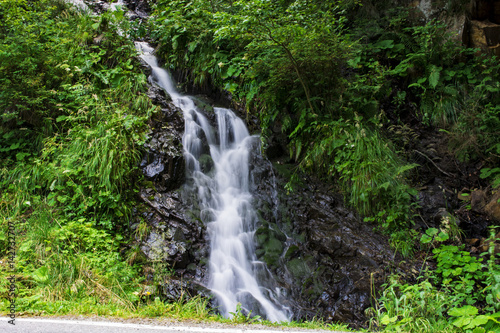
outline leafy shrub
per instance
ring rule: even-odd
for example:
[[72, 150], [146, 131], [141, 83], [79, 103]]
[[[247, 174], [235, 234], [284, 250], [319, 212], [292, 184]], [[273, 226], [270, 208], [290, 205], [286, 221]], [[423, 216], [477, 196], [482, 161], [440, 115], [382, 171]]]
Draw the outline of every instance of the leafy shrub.
[[141, 147], [146, 137], [146, 123], [154, 109], [146, 95], [146, 76], [141, 72], [134, 45], [119, 29], [127, 30], [122, 11], [93, 16], [73, 10], [65, 2], [49, 0], [36, 1], [8, 0], [0, 3], [0, 120], [0, 225], [3, 230], [10, 220], [16, 227], [19, 247], [15, 273], [20, 277], [18, 287], [19, 311], [43, 310], [60, 311], [62, 305], [84, 299], [92, 299], [93, 304], [121, 304], [124, 308], [135, 309], [141, 280], [138, 268], [127, 264], [121, 256], [119, 246], [124, 240], [117, 231], [126, 227], [134, 198], [134, 179]]
[[433, 274], [437, 283], [448, 287], [456, 292], [455, 306], [463, 303], [468, 304], [473, 304], [480, 300], [485, 296], [474, 292], [481, 288], [481, 284], [486, 278], [485, 272], [483, 272], [484, 265], [482, 263], [483, 259], [471, 256], [469, 252], [460, 250], [459, 247], [452, 245], [444, 245], [433, 250], [437, 263], [437, 267]]
[[[306, 154], [302, 162], [303, 167], [326, 173], [332, 176], [338, 175], [343, 188], [346, 192], [347, 201], [361, 213], [366, 216], [375, 216], [366, 220], [377, 221], [384, 230], [391, 231], [406, 229], [412, 219], [411, 204], [411, 195], [416, 193], [405, 183], [404, 173], [416, 165], [405, 165], [391, 148], [390, 143], [384, 140], [377, 132], [363, 126], [358, 117], [354, 125], [349, 121], [340, 120], [326, 124], [319, 125], [313, 135], [317, 135], [323, 139], [314, 143]], [[388, 201], [392, 202], [390, 208], [386, 205]]]
[[[314, 170], [322, 175], [339, 176], [348, 202], [365, 216], [374, 216], [384, 230], [394, 230], [407, 227], [411, 222], [411, 197], [414, 193], [403, 179], [403, 174], [414, 166], [405, 164], [378, 131], [379, 119], [377, 96], [385, 93], [383, 68], [374, 62], [364, 61], [365, 66], [356, 77], [346, 78], [341, 73], [348, 67], [348, 59], [358, 47], [344, 32], [344, 10], [351, 5], [341, 2], [332, 4], [316, 1], [269, 2], [263, 1], [210, 2], [203, 0], [189, 1], [157, 2], [153, 34], [160, 44], [159, 53], [164, 55], [168, 64], [177, 69], [189, 68], [196, 84], [212, 83], [229, 91], [240, 101], [245, 102], [249, 111], [257, 110], [264, 133], [277, 122], [290, 139], [290, 155], [301, 163], [302, 170]], [[360, 61], [350, 63], [357, 71]], [[387, 202], [393, 205], [390, 209]]]
[[369, 311], [373, 316], [369, 326], [384, 328], [384, 331], [427, 332], [454, 332], [446, 318], [446, 311], [451, 308], [447, 292], [435, 288], [427, 279], [413, 285], [402, 283], [396, 275], [389, 277], [389, 282], [383, 286], [382, 296], [378, 300], [377, 305]]
[[[488, 264], [483, 264], [483, 258], [478, 258], [454, 245], [440, 245], [433, 250], [437, 267], [435, 271], [426, 271], [420, 278], [421, 282], [414, 284], [405, 283], [401, 282], [401, 278], [395, 275], [390, 276], [387, 284], [382, 286], [383, 291], [375, 307], [369, 310], [372, 316], [371, 325], [381, 327], [388, 331], [422, 332], [443, 331], [454, 331], [479, 333], [496, 332], [500, 329], [500, 312], [494, 312], [499, 310], [500, 290], [500, 276], [493, 241], [495, 234], [492, 228], [489, 252], [484, 255], [489, 255]], [[434, 241], [443, 242], [449, 238], [447, 233], [431, 228], [422, 237], [422, 243], [431, 245]]]
[[[109, 230], [130, 217], [130, 201], [133, 195], [131, 183], [138, 161], [140, 148], [145, 139], [146, 122], [154, 108], [145, 94], [146, 76], [140, 72], [133, 43], [117, 31], [127, 27], [122, 12], [104, 13], [99, 17], [94, 17], [71, 10], [63, 3], [46, 0], [37, 3], [28, 9], [22, 6], [16, 9], [11, 6], [15, 1], [2, 2], [6, 14], [10, 21], [2, 26], [6, 33], [2, 38], [3, 51], [0, 71], [5, 74], [0, 77], [0, 105], [2, 109], [0, 157], [2, 164], [3, 181], [0, 185], [23, 202], [29, 194], [48, 196], [50, 205], [60, 208], [67, 217], [91, 218]], [[18, 41], [18, 35], [24, 36]]]

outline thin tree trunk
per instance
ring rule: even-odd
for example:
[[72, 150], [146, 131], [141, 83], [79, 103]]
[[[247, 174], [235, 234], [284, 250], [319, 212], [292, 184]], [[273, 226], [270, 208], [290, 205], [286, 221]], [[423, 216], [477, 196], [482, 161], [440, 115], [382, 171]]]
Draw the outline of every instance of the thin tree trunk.
[[277, 45], [281, 47], [284, 50], [292, 64], [294, 68], [300, 82], [302, 86], [306, 96], [307, 102], [312, 112], [314, 113], [314, 108], [313, 108], [308, 88], [300, 72], [298, 64], [290, 51], [286, 46], [284, 43], [279, 42], [272, 36], [270, 28], [263, 24], [263, 26], [267, 29], [268, 33], [267, 34], [270, 39]]

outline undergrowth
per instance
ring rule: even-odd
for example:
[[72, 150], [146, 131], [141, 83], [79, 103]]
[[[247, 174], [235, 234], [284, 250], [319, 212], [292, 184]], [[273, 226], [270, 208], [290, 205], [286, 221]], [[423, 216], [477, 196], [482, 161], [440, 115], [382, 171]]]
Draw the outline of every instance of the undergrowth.
[[495, 227], [491, 231], [491, 235], [488, 241], [488, 251], [476, 256], [449, 241], [449, 232], [444, 229], [440, 230], [431, 227], [422, 237], [421, 242], [424, 247], [432, 248], [433, 255], [437, 268], [433, 270], [424, 270], [418, 277], [416, 283], [409, 283], [404, 281], [401, 275], [393, 275], [389, 277], [388, 281], [382, 288], [381, 294], [374, 307], [367, 311], [372, 318], [370, 324], [372, 329], [378, 328], [391, 332], [446, 332], [491, 333], [500, 332], [500, 271], [495, 247], [499, 247], [495, 242]]
[[[291, 190], [299, 172], [312, 172], [335, 184], [358, 214], [390, 237], [392, 247], [408, 258], [419, 249], [419, 232], [413, 229], [418, 202], [412, 183], [419, 166], [410, 161], [406, 150], [418, 136], [407, 121], [419, 123], [413, 127], [438, 128], [449, 138], [450, 150], [457, 159], [482, 164], [481, 177], [497, 188], [500, 184], [500, 66], [498, 59], [456, 44], [439, 20], [415, 25], [406, 9], [396, 8], [368, 24], [352, 18], [362, 4], [358, 1], [253, 1], [159, 0], [148, 26], [168, 67], [183, 70], [197, 86], [215, 86], [230, 92], [234, 101], [246, 106], [246, 111], [259, 119], [265, 139], [280, 132], [287, 142], [290, 160], [297, 163], [297, 171], [286, 188]], [[207, 310], [207, 300], [200, 297], [169, 303], [150, 293], [134, 260], [126, 260], [129, 222], [136, 202], [137, 166], [148, 131], [146, 123], [156, 110], [146, 95], [146, 76], [141, 72], [131, 37], [145, 32], [137, 30], [127, 37], [131, 25], [120, 10], [93, 16], [70, 8], [65, 2], [53, 0], [30, 1], [12, 0], [0, 2], [0, 209], [1, 309], [7, 308], [7, 275], [16, 275], [18, 311], [28, 314], [93, 314], [128, 317], [153, 316], [246, 323], [258, 320], [238, 312], [230, 319], [222, 319]], [[500, 276], [494, 244], [484, 256], [475, 256], [454, 242], [456, 235], [443, 236], [437, 230], [427, 229], [420, 245], [433, 256], [437, 270], [423, 271], [414, 285], [391, 276], [371, 314], [373, 327], [391, 331], [420, 332], [499, 332]], [[18, 246], [16, 268], [11, 272], [5, 263], [8, 225], [16, 225]], [[292, 327], [342, 329], [346, 327], [316, 321], [288, 324]], [[449, 1], [450, 10], [461, 12], [462, 1]], [[145, 236], [145, 224], [136, 232], [139, 239]]]
[[[0, 188], [0, 257], [2, 261], [2, 309], [7, 309], [7, 276], [16, 276], [16, 306], [18, 312], [58, 313], [88, 304], [98, 307], [104, 304], [130, 311], [138, 306], [143, 283], [140, 267], [127, 264], [124, 259], [124, 243], [128, 241], [127, 230], [135, 201], [136, 179], [140, 180], [140, 174], [136, 172], [142, 145], [146, 139], [147, 121], [156, 109], [146, 95], [146, 76], [141, 72], [133, 42], [118, 32], [127, 30], [128, 22], [121, 11], [94, 16], [74, 9], [64, 2], [48, 0], [33, 2], [10, 0], [0, 2], [1, 21], [0, 26]], [[7, 231], [10, 225], [16, 229], [16, 255], [15, 270], [7, 270], [6, 259], [9, 254]]]

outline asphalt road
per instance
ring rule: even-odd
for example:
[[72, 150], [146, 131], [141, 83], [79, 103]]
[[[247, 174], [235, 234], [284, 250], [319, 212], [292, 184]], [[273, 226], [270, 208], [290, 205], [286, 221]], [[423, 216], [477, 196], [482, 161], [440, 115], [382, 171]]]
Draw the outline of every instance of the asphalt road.
[[281, 333], [285, 332], [289, 333], [296, 332], [300, 333], [309, 332], [326, 332], [335, 333], [332, 331], [294, 330], [286, 327], [282, 329], [254, 329], [251, 327], [234, 327], [226, 328], [216, 325], [206, 324], [205, 327], [201, 326], [188, 326], [176, 325], [171, 323], [167, 326], [157, 325], [149, 325], [129, 323], [123, 323], [99, 321], [77, 320], [44, 319], [26, 318], [16, 318], [14, 325], [8, 323], [9, 318], [5, 317], [0, 317], [0, 332], [15, 333], [138, 333], [136, 332], [145, 333]]

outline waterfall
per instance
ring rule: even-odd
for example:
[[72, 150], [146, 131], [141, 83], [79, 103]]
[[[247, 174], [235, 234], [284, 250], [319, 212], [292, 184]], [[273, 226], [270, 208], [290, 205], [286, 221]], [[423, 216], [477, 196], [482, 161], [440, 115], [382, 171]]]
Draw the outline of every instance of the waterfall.
[[259, 147], [259, 137], [250, 135], [243, 121], [227, 108], [214, 108], [217, 122], [217, 129], [213, 129], [206, 117], [198, 110], [192, 98], [179, 94], [167, 71], [159, 67], [152, 48], [146, 43], [136, 43], [143, 60], [149, 64], [152, 69], [153, 80], [171, 96], [173, 103], [184, 111], [185, 131], [183, 137], [184, 154], [186, 163], [187, 175], [199, 200], [200, 218], [206, 224], [210, 242], [209, 277], [208, 287], [216, 297], [220, 312], [227, 318], [237, 311], [238, 305], [243, 310], [258, 314], [273, 322], [289, 321], [290, 311], [276, 300], [277, 292], [261, 285], [256, 277], [257, 273], [268, 270], [264, 263], [257, 260], [255, 255], [254, 238], [257, 216], [252, 206], [252, 196], [250, 192], [249, 159], [252, 150]]

